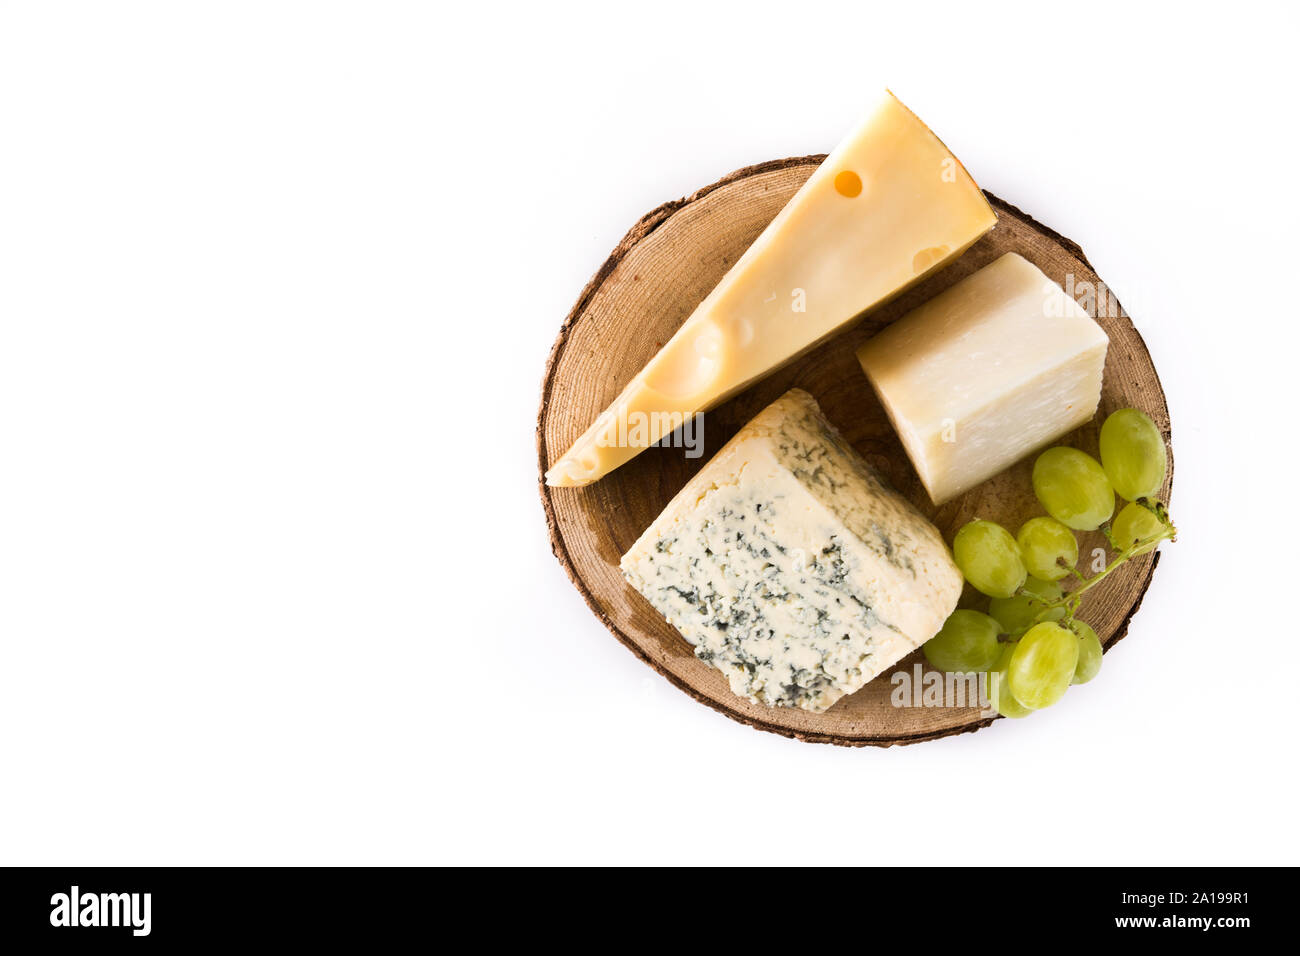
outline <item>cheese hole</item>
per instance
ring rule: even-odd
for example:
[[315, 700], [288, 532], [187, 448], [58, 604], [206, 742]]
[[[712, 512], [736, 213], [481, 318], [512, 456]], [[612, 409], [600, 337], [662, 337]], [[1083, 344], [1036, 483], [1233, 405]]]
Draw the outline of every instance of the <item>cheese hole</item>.
[[688, 335], [684, 340], [673, 342], [674, 347], [660, 353], [646, 370], [644, 380], [649, 387], [664, 396], [675, 398], [689, 398], [705, 390], [720, 372], [726, 350], [726, 337], [719, 327], [709, 322], [701, 322], [692, 326]]
[[850, 170], [844, 170], [836, 174], [834, 181], [834, 187], [839, 194], [848, 198], [854, 198], [862, 192], [862, 181], [858, 174]]
[[912, 265], [914, 274], [921, 274], [940, 262], [948, 256], [949, 249], [945, 244], [924, 249], [915, 254]]
[[754, 339], [754, 329], [752, 324], [747, 318], [736, 318], [733, 322], [733, 329], [735, 336], [736, 344], [742, 347], [747, 345]]

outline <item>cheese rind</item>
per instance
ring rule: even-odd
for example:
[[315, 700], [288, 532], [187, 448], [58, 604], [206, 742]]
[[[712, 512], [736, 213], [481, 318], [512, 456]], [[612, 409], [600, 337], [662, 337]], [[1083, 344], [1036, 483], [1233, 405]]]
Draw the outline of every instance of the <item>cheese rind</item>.
[[1099, 402], [1108, 339], [1102, 329], [1080, 306], [1038, 268], [1017, 254], [1008, 253], [887, 327], [858, 349], [858, 358], [932, 500], [941, 505], [1093, 418]]
[[[864, 123], [840, 143], [673, 336], [613, 402], [546, 473], [547, 484], [577, 487], [599, 479], [671, 431], [671, 424], [712, 407], [805, 351], [956, 257], [995, 224], [996, 216], [973, 180], [932, 132], [891, 95], [886, 94]], [[628, 428], [627, 422], [648, 422], [649, 428]]]
[[735, 694], [769, 705], [823, 711], [933, 636], [957, 604], [963, 580], [936, 528], [879, 477], [824, 418], [811, 396], [797, 389], [784, 395], [748, 423], [683, 489], [623, 557], [620, 565], [627, 580], [694, 646], [696, 656], [722, 671]]

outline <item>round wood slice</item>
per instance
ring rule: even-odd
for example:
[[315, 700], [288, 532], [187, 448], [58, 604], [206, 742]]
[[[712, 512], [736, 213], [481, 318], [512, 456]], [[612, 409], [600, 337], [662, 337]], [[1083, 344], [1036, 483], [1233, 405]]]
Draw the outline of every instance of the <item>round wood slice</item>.
[[[960, 526], [977, 516], [998, 521], [1014, 532], [1025, 519], [1043, 513], [1029, 484], [1032, 457], [942, 507], [934, 508], [854, 356], [855, 350], [879, 329], [1010, 250], [1018, 252], [1064, 286], [1072, 273], [1076, 299], [1086, 283], [1099, 290], [1102, 283], [1079, 247], [990, 193], [999, 224], [960, 259], [832, 340], [706, 414], [704, 456], [687, 460], [681, 448], [652, 447], [596, 483], [582, 488], [547, 488], [540, 474], [559, 457], [659, 349], [825, 158], [806, 156], [746, 167], [680, 201], [663, 204], [635, 224], [583, 291], [560, 331], [546, 365], [537, 428], [539, 482], [554, 553], [597, 616], [622, 643], [689, 695], [742, 723], [804, 741], [883, 746], [928, 740], [986, 727], [992, 720], [976, 708], [893, 706], [891, 674], [926, 664], [919, 650], [822, 714], [762, 706], [733, 695], [719, 672], [695, 657], [690, 646], [620, 575], [618, 560], [684, 484], [747, 420], [794, 385], [807, 390], [855, 448], [938, 526], [948, 542]], [[1163, 390], [1143, 340], [1117, 302], [1098, 298], [1097, 317], [1110, 339], [1100, 410], [1093, 422], [1060, 440], [1096, 455], [1099, 424], [1109, 412], [1128, 405], [1148, 412], [1169, 442], [1170, 422]], [[1080, 616], [1093, 626], [1109, 650], [1124, 636], [1155, 570], [1158, 553], [1131, 561], [1087, 594]], [[1103, 537], [1095, 533], [1080, 535], [1081, 569], [1087, 573]], [[961, 606], [983, 607], [980, 597], [968, 587]], [[1169, 500], [1173, 457], [1162, 499]]]

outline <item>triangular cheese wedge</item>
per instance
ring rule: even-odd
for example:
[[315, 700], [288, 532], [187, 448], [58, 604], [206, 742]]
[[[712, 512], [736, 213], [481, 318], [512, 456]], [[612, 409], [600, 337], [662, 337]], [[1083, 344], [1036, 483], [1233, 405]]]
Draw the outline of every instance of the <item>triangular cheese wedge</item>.
[[995, 215], [974, 181], [935, 135], [897, 99], [887, 92], [864, 123], [841, 142], [652, 360], [545, 475], [548, 485], [581, 486], [599, 479], [662, 438], [695, 413], [706, 411], [804, 352], [955, 258], [995, 224]]

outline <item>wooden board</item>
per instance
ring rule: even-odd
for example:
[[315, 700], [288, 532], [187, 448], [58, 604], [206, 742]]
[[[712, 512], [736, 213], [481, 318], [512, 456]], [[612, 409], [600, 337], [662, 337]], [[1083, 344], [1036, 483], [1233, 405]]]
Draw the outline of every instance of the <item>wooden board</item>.
[[[539, 484], [554, 553], [601, 622], [628, 648], [694, 698], [750, 726], [806, 741], [885, 746], [928, 740], [985, 727], [992, 721], [975, 708], [893, 707], [890, 675], [925, 660], [916, 652], [822, 714], [766, 707], [732, 695], [720, 673], [694, 657], [685, 639], [621, 578], [619, 559], [692, 475], [752, 416], [791, 387], [807, 389], [852, 445], [932, 520], [950, 543], [957, 528], [975, 516], [997, 520], [1013, 531], [1041, 510], [1029, 480], [1032, 457], [939, 509], [931, 503], [855, 358], [855, 349], [879, 329], [1009, 250], [1018, 252], [1068, 289], [1087, 306], [1082, 291], [1102, 284], [1079, 247], [990, 193], [999, 224], [959, 260], [832, 340], [707, 414], [703, 457], [687, 459], [680, 448], [651, 448], [601, 480], [584, 488], [549, 488], [540, 474], [561, 455], [675, 331], [825, 157], [807, 156], [746, 167], [684, 199], [660, 206], [635, 225], [588, 284], [561, 329], [546, 366], [537, 429]], [[1143, 340], [1111, 295], [1095, 312], [1110, 339], [1101, 406], [1095, 421], [1060, 440], [1096, 455], [1099, 423], [1115, 408], [1133, 406], [1148, 412], [1169, 442], [1170, 422], [1163, 391]], [[1156, 553], [1132, 561], [1088, 593], [1080, 616], [1093, 626], [1109, 650], [1126, 632], [1159, 560]], [[1080, 535], [1081, 570], [1105, 541], [1094, 533]], [[962, 606], [983, 607], [969, 587]], [[1173, 473], [1172, 460], [1162, 498], [1167, 502]]]

